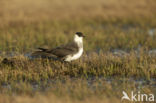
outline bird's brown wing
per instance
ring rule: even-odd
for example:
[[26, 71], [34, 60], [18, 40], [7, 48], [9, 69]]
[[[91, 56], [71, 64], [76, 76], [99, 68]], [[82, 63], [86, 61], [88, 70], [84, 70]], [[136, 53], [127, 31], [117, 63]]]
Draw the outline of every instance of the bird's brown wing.
[[47, 51], [47, 53], [51, 53], [51, 54], [55, 55], [60, 58], [64, 57], [70, 54], [74, 54], [77, 53], [78, 49], [78, 48], [75, 42], [72, 42], [72, 43], [59, 47], [55, 48], [51, 50]]
[[53, 56], [53, 55], [58, 57], [59, 58], [63, 58], [68, 55], [70, 54], [74, 54], [78, 51], [78, 47], [75, 42], [73, 42], [69, 44], [63, 46], [57, 47], [53, 49], [37, 48], [41, 51], [37, 51], [31, 54], [36, 56], [37, 55], [42, 57], [46, 56], [45, 57], [49, 56], [47, 57], [52, 56]]

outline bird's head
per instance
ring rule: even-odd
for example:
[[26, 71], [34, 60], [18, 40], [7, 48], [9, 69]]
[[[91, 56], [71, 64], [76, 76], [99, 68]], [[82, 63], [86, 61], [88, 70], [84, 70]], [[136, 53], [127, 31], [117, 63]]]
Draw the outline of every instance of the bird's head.
[[81, 32], [77, 32], [75, 34], [79, 37], [83, 37], [81, 38], [85, 37], [83, 33]]
[[74, 38], [75, 43], [76, 42], [80, 42], [78, 43], [83, 42], [83, 37], [85, 37], [83, 33], [81, 32], [76, 32]]

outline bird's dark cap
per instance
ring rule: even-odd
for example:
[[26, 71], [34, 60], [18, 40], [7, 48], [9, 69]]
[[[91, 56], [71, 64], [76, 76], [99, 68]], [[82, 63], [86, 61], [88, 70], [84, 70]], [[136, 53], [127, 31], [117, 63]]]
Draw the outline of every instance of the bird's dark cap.
[[80, 37], [85, 37], [83, 33], [81, 32], [76, 32], [76, 34]]

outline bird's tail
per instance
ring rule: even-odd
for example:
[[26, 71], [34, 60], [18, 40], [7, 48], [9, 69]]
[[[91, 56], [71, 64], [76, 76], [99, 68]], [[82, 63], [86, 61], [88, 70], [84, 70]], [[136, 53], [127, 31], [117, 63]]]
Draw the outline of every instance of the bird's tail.
[[42, 51], [43, 51], [43, 52], [48, 50], [49, 49], [41, 48], [37, 48]]

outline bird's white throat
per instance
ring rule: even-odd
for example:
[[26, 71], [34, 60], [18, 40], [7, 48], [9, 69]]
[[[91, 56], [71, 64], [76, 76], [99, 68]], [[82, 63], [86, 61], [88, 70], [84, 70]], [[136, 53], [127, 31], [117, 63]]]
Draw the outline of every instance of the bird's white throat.
[[68, 55], [65, 60], [65, 61], [69, 61], [76, 60], [76, 59], [80, 58], [81, 54], [82, 56], [83, 50], [83, 37], [80, 37], [76, 35], [74, 37], [74, 42], [78, 45], [78, 49], [79, 48], [77, 53], [73, 55]]
[[74, 42], [77, 43], [77, 44], [79, 48], [83, 48], [83, 37], [80, 37], [76, 35], [74, 37]]

